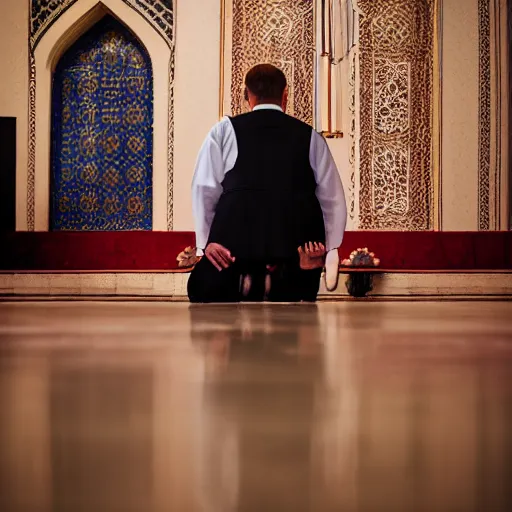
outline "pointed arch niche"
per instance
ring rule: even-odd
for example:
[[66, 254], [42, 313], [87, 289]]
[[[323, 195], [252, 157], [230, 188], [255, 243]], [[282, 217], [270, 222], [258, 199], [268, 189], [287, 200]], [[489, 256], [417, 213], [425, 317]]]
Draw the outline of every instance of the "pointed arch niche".
[[[34, 187], [33, 214], [33, 229], [37, 231], [48, 231], [50, 226], [51, 185], [52, 103], [52, 82], [53, 74], [61, 58], [72, 45], [107, 15], [113, 16], [137, 38], [148, 54], [153, 72], [153, 138], [152, 165], [152, 229], [159, 231], [172, 229], [172, 90], [173, 48], [149, 22], [146, 18], [122, 0], [81, 0], [76, 2], [55, 20], [42, 37], [34, 50], [35, 80], [35, 127], [34, 134], [35, 144], [33, 176]], [[27, 217], [31, 217], [30, 202], [27, 206]], [[30, 184], [30, 175], [26, 177]]]

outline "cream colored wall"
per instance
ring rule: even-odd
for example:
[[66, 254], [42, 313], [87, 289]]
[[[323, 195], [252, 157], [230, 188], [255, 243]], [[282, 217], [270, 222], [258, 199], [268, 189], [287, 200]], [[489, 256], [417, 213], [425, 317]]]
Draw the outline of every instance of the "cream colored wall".
[[174, 180], [174, 230], [194, 230], [191, 199], [191, 183], [197, 154], [205, 137], [210, 129], [219, 119], [220, 55], [220, 0], [178, 0], [176, 13], [175, 94]]
[[[350, 163], [350, 148], [351, 142], [349, 134], [351, 117], [348, 102], [349, 93], [348, 89], [349, 85], [349, 59], [347, 58], [340, 63], [341, 69], [339, 86], [341, 90], [341, 124], [340, 128], [343, 133], [343, 138], [337, 138], [327, 139], [327, 143], [335, 161], [343, 184], [347, 206], [349, 209], [351, 190], [350, 186], [352, 169]], [[352, 219], [347, 215], [347, 230], [352, 230], [357, 229], [357, 219]]]
[[[12, 0], [1, 0], [0, 41], [0, 67], [2, 74], [0, 81], [0, 116], [17, 117], [17, 146], [16, 150], [17, 170], [27, 168], [28, 103], [28, 1]], [[17, 180], [16, 186], [17, 198], [16, 225], [18, 230], [26, 229], [26, 215], [23, 215], [26, 203], [26, 180]]]
[[441, 229], [448, 231], [478, 230], [478, 147], [479, 63], [478, 0], [442, 0], [442, 151], [441, 166], [442, 218]]
[[[477, 230], [478, 204], [478, 0], [442, 0], [442, 155], [441, 160], [442, 230]], [[220, 56], [220, 0], [176, 0], [176, 65], [174, 101], [175, 115], [174, 163], [174, 230], [193, 230], [190, 187], [196, 156], [207, 133], [219, 116]], [[17, 230], [26, 230], [26, 184], [28, 136], [28, 1], [2, 0], [2, 19], [0, 23], [0, 65], [3, 72], [0, 82], [0, 115], [17, 117]], [[350, 177], [349, 154], [350, 149], [349, 132], [350, 112], [345, 108], [343, 114], [344, 138], [332, 140], [328, 142], [340, 170], [348, 200]], [[47, 203], [48, 191], [37, 192], [36, 204]], [[80, 0], [79, 4], [93, 4], [93, 0]], [[357, 228], [357, 223], [349, 221], [349, 229]], [[164, 202], [156, 209], [164, 214]], [[154, 224], [156, 228], [163, 229], [163, 222]], [[140, 19], [135, 12], [128, 15]], [[163, 180], [158, 188], [164, 188]], [[165, 124], [163, 117], [159, 122]]]

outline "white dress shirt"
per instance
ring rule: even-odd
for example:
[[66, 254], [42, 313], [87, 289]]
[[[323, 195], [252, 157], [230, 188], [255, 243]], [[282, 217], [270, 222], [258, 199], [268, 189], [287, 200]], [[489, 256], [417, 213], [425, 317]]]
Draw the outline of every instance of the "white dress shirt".
[[[215, 213], [215, 209], [223, 190], [222, 185], [225, 176], [235, 165], [238, 153], [236, 135], [229, 117], [225, 117], [212, 128], [201, 147], [197, 160], [192, 185], [192, 198], [196, 235], [196, 245], [198, 249], [198, 255], [202, 254], [208, 240], [210, 230]], [[323, 213], [326, 236], [326, 247], [327, 251], [338, 248], [341, 244], [345, 230], [347, 213], [344, 191], [338, 171], [330, 151], [324, 138], [312, 129], [309, 157], [311, 166], [314, 172], [317, 185], [316, 194]], [[268, 109], [282, 110], [278, 105], [257, 105], [253, 110]]]

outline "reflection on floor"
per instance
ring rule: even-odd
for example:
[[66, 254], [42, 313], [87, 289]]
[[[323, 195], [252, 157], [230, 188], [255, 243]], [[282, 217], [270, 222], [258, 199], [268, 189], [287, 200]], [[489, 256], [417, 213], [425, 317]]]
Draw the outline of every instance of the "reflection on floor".
[[200, 512], [305, 512], [488, 512], [512, 510], [512, 302], [323, 303], [318, 305], [193, 306], [169, 303], [0, 303], [0, 511], [5, 512]]

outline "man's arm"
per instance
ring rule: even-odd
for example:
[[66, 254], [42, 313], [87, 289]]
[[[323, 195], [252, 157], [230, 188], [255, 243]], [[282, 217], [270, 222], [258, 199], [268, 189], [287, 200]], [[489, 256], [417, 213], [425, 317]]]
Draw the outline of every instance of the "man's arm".
[[192, 183], [192, 204], [195, 223], [197, 254], [202, 255], [206, 246], [215, 212], [215, 208], [222, 193], [222, 182], [224, 178], [224, 163], [221, 144], [222, 144], [222, 127], [220, 123], [212, 128], [202, 145], [196, 163], [194, 175]]
[[316, 194], [320, 204], [323, 213], [326, 236], [326, 250], [329, 251], [336, 249], [341, 245], [346, 227], [347, 211], [345, 196], [343, 187], [339, 173], [331, 153], [325, 140], [320, 134], [313, 130], [312, 134], [310, 150], [310, 163], [314, 171], [317, 184]]
[[347, 211], [344, 190], [335, 162], [324, 138], [313, 129], [310, 150], [310, 162], [315, 174], [317, 185], [316, 194], [323, 213], [326, 238], [326, 248], [327, 252], [325, 264], [325, 281], [327, 290], [332, 291], [337, 287], [339, 275], [339, 258], [338, 249], [341, 245], [346, 227]]

